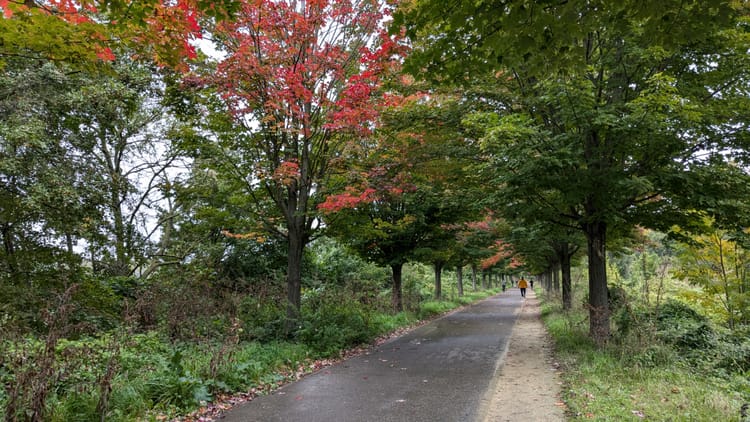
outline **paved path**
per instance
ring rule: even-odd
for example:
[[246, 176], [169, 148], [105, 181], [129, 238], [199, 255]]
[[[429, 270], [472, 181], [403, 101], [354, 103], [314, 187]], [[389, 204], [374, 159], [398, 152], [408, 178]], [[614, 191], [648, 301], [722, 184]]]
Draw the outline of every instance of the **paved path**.
[[493, 394], [494, 380], [508, 347], [508, 342], [523, 301], [516, 288], [438, 319], [407, 334], [377, 347], [367, 353], [327, 368], [280, 389], [268, 396], [263, 396], [233, 409], [220, 420], [226, 422], [276, 421], [293, 422], [331, 422], [335, 421], [364, 422], [474, 421], [484, 418]]

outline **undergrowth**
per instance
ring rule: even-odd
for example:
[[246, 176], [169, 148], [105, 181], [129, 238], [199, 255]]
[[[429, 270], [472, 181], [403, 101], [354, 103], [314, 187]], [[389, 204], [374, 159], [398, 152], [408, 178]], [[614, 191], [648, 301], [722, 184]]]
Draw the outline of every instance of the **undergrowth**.
[[[133, 333], [124, 328], [102, 333], [95, 337], [63, 338], [59, 332], [53, 332], [50, 339], [27, 337], [1, 339], [0, 349], [4, 350], [0, 363], [0, 407], [8, 420], [81, 421], [124, 421], [174, 418], [187, 414], [212, 401], [240, 392], [266, 393], [319, 367], [315, 360], [339, 357], [345, 349], [367, 344], [380, 336], [493, 294], [494, 290], [470, 294], [460, 300], [425, 302], [416, 313], [388, 314], [333, 294], [318, 292], [306, 298], [299, 329], [293, 338], [281, 339], [272, 331], [255, 326], [243, 319], [235, 319], [225, 328], [223, 337], [202, 341], [173, 341], [160, 331]], [[259, 321], [275, 321], [278, 309], [265, 308]], [[43, 397], [33, 396], [33, 388], [44, 388]], [[45, 367], [35, 366], [34, 362], [43, 362]], [[33, 405], [34, 417], [28, 417]]]
[[729, 332], [714, 326], [684, 304], [668, 302], [657, 311], [629, 309], [630, 315], [616, 314], [612, 340], [607, 347], [597, 348], [589, 338], [587, 316], [582, 307], [566, 313], [546, 296], [542, 314], [546, 325], [555, 342], [556, 357], [561, 365], [564, 383], [563, 396], [570, 420], [653, 420], [657, 421], [702, 420], [740, 421], [742, 404], [750, 402], [750, 385], [747, 360], [750, 341], [744, 332]]

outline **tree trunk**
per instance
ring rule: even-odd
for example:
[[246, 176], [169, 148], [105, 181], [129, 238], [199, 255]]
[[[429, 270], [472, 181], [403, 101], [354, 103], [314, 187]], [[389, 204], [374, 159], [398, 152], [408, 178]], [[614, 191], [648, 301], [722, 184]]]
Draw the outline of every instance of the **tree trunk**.
[[17, 272], [17, 264], [15, 250], [14, 236], [11, 223], [4, 223], [1, 232], [6, 261], [7, 268], [12, 280], [15, 280]]
[[590, 335], [596, 344], [601, 346], [607, 343], [610, 335], [610, 322], [606, 268], [606, 222], [593, 222], [585, 225], [585, 230], [587, 239], [588, 257], [589, 297]]
[[74, 249], [73, 240], [73, 236], [70, 232], [65, 234], [66, 242], [67, 252], [69, 256], [73, 256], [75, 252]]
[[559, 256], [562, 275], [562, 301], [564, 310], [570, 310], [572, 307], [572, 294], [571, 271], [571, 257], [572, 255], [569, 251], [569, 246], [566, 242], [561, 245]]
[[444, 263], [439, 261], [434, 262], [435, 280], [435, 294], [434, 296], [435, 300], [439, 300], [442, 298], [442, 294], [441, 289], [442, 289], [441, 280], [442, 270]]
[[15, 239], [15, 232], [13, 224], [9, 223], [5, 223], [2, 227], [3, 247], [4, 248], [6, 264], [10, 282], [14, 284], [22, 282], [24, 279], [24, 272], [22, 268], [23, 262], [19, 263]]
[[392, 303], [393, 311], [396, 313], [403, 311], [402, 286], [402, 273], [403, 263], [400, 263], [391, 265], [392, 273]]
[[110, 208], [114, 221], [113, 231], [114, 229], [115, 256], [116, 260], [113, 272], [117, 275], [127, 276], [130, 272], [126, 242], [126, 230], [123, 213], [120, 201], [120, 191], [116, 186], [112, 186], [110, 194]]
[[463, 268], [461, 265], [457, 265], [456, 267], [457, 283], [457, 288], [458, 296], [461, 297], [463, 296]]
[[482, 274], [481, 286], [482, 290], [488, 289], [487, 288], [487, 282], [486, 284], [487, 276], [487, 271], [483, 269]]
[[302, 259], [306, 242], [304, 241], [302, 231], [298, 228], [289, 227], [288, 236], [288, 251], [287, 274], [287, 309], [286, 334], [290, 335], [296, 330], [300, 314], [301, 302], [301, 273]]
[[553, 288], [556, 294], [561, 291], [560, 290], [560, 262], [558, 261], [554, 263], [553, 268]]
[[477, 291], [477, 267], [475, 263], [472, 263], [471, 266], [472, 274], [471, 279], [472, 277], [472, 287], [473, 291]]

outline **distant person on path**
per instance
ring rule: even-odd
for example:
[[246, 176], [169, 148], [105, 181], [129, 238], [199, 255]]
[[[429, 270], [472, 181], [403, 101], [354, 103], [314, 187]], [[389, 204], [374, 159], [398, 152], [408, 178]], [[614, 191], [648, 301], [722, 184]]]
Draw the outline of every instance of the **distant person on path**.
[[504, 279], [501, 284], [502, 290], [504, 293], [506, 290], [506, 282]]
[[528, 284], [526, 280], [523, 277], [519, 280], [518, 285], [518, 286], [521, 292], [521, 296], [524, 297], [525, 297], [526, 293], [526, 289], [528, 288]]
[[534, 279], [532, 278], [530, 278], [530, 286], [533, 290], [534, 284]]

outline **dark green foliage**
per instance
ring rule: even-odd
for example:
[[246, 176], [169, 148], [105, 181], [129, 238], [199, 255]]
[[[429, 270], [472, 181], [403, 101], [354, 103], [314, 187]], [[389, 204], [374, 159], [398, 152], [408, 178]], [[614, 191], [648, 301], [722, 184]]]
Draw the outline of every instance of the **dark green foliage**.
[[609, 306], [612, 311], [615, 312], [622, 307], [627, 305], [628, 301], [628, 295], [625, 289], [621, 287], [617, 286], [609, 286], [608, 289]]
[[208, 387], [204, 381], [184, 368], [183, 357], [181, 350], [176, 350], [173, 353], [166, 368], [150, 380], [147, 384], [147, 397], [158, 405], [165, 406], [173, 406], [186, 409], [197, 407], [203, 402], [208, 402], [211, 398]]
[[617, 327], [617, 341], [627, 362], [640, 367], [658, 367], [681, 362], [712, 373], [744, 373], [750, 370], [750, 335], [748, 327], [744, 326], [733, 330], [715, 326], [705, 317], [684, 303], [674, 300], [669, 300], [657, 309], [627, 306], [620, 309], [613, 319]]
[[673, 321], [691, 321], [697, 323], [702, 323], [707, 322], [707, 318], [701, 315], [695, 310], [685, 303], [674, 300], [669, 300], [659, 307], [658, 318], [660, 328], [664, 328]]
[[280, 272], [286, 270], [286, 243], [270, 239], [263, 242], [247, 241], [228, 239], [220, 262], [217, 282], [223, 287], [236, 291], [251, 290], [259, 283], [266, 283], [270, 280], [277, 278]]
[[720, 338], [719, 349], [719, 358], [716, 363], [716, 367], [723, 369], [730, 372], [741, 373], [748, 373], [750, 370], [750, 326], [747, 325], [723, 334]]
[[213, 380], [208, 380], [212, 391], [226, 393], [240, 390], [247, 385], [260, 382], [268, 367], [261, 362], [256, 360], [249, 360], [228, 364], [220, 367]]
[[264, 299], [252, 296], [246, 296], [240, 303], [238, 311], [238, 316], [243, 323], [243, 339], [263, 341], [278, 340], [284, 337], [286, 311], [281, 300], [275, 300]]
[[310, 275], [304, 280], [305, 286], [313, 290], [321, 288], [330, 289], [335, 289], [339, 294], [348, 296], [365, 306], [371, 309], [387, 312], [391, 309], [391, 304], [387, 297], [390, 275], [388, 269], [366, 261], [344, 245], [328, 237], [324, 237], [316, 240], [310, 245], [309, 252], [306, 256], [306, 272]]
[[377, 332], [370, 321], [370, 311], [359, 303], [345, 298], [338, 300], [320, 300], [311, 296], [324, 296], [318, 292], [313, 292], [307, 296], [303, 307], [301, 328], [296, 333], [297, 339], [322, 356], [330, 356], [343, 349], [365, 343], [373, 339]]
[[687, 352], [694, 350], [706, 350], [716, 346], [716, 334], [707, 318], [701, 315], [684, 303], [676, 301], [668, 301], [659, 309], [656, 321], [657, 333], [658, 337], [663, 341], [674, 346], [679, 350]]
[[684, 303], [674, 300], [668, 300], [657, 309], [626, 306], [620, 308], [613, 318], [617, 326], [617, 330], [620, 339], [633, 335], [647, 339], [652, 334], [663, 343], [673, 347], [678, 351], [685, 353], [693, 351], [707, 350], [716, 346], [717, 338], [715, 331], [709, 320]]

